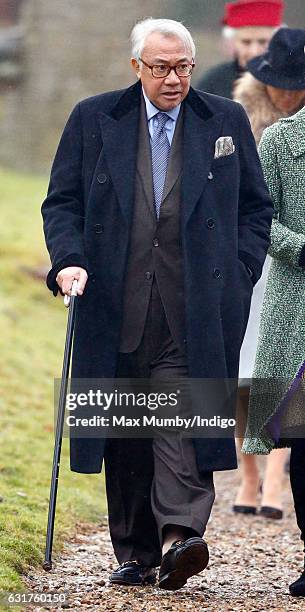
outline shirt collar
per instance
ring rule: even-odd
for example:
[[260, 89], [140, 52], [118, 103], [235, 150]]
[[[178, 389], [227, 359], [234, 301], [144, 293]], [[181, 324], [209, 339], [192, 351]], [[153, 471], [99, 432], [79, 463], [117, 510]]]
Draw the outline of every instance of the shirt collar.
[[[162, 111], [153, 105], [152, 103], [146, 95], [144, 91], [144, 88], [142, 86], [142, 90], [146, 106], [146, 108], [148, 123], [157, 113], [161, 112], [165, 112], [166, 111]], [[170, 110], [167, 110], [166, 113], [172, 120], [176, 122], [180, 111], [181, 103], [179, 105]]]

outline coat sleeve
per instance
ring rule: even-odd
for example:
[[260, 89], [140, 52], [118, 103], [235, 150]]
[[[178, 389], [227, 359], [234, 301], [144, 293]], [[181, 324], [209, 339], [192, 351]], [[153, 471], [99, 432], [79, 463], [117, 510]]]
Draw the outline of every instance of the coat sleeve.
[[275, 126], [270, 128], [267, 128], [264, 133], [259, 146], [259, 152], [265, 177], [274, 205], [274, 217], [272, 222], [271, 235], [271, 244], [269, 250], [270, 255], [287, 263], [294, 266], [305, 266], [305, 238], [304, 234], [295, 232], [281, 223], [282, 189], [282, 185], [279, 165], [278, 160], [275, 133]]
[[202, 76], [196, 86], [196, 88], [202, 91], [203, 91], [217, 95], [218, 91], [217, 90], [217, 82], [215, 82], [215, 75], [213, 70], [210, 70]]
[[254, 138], [249, 121], [244, 110], [240, 105], [236, 103], [239, 132], [240, 187], [239, 196], [238, 227], [238, 233], [239, 257], [247, 267], [253, 271], [253, 285], [257, 282], [260, 277], [270, 242], [270, 231], [273, 213], [273, 206], [264, 177]]
[[233, 83], [237, 77], [234, 62], [227, 63], [218, 65], [210, 69], [202, 75], [196, 86], [196, 89], [216, 95], [228, 98], [232, 98]]
[[85, 256], [83, 240], [84, 208], [82, 193], [82, 141], [80, 108], [79, 103], [71, 113], [61, 138], [52, 167], [50, 181], [47, 196], [42, 205], [43, 224], [46, 243], [50, 256], [52, 267], [47, 277], [47, 286], [56, 296], [59, 290], [56, 280], [57, 273], [62, 269], [69, 266], [78, 266], [88, 270], [88, 264]]

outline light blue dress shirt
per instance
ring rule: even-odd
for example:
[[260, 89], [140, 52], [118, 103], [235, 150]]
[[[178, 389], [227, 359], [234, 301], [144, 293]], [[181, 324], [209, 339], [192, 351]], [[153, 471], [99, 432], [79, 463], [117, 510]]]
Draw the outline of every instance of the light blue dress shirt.
[[[181, 104], [172, 109], [165, 112], [169, 117], [169, 118], [165, 125], [167, 135], [170, 145], [171, 145], [175, 130], [176, 124], [180, 110]], [[151, 139], [153, 138], [154, 130], [154, 118], [157, 113], [165, 111], [162, 111], [153, 105], [146, 95], [143, 88], [142, 89], [144, 98], [146, 106], [147, 117], [148, 123], [148, 127]]]

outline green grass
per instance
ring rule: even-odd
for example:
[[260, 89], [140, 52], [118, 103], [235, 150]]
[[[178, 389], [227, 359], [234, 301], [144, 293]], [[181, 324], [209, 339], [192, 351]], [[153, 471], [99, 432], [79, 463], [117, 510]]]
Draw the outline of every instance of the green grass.
[[[61, 372], [67, 313], [61, 298], [54, 298], [42, 281], [33, 279], [24, 269], [49, 263], [44, 243], [40, 208], [47, 186], [47, 180], [0, 169], [0, 200], [1, 212], [0, 245], [1, 268], [0, 293], [1, 360], [0, 365], [0, 495], [4, 500], [0, 503], [0, 592], [22, 589], [22, 574], [31, 566], [41, 563], [43, 559], [54, 439], [53, 430], [53, 390], [54, 378], [60, 378]], [[68, 442], [65, 438], [63, 444], [58, 495], [54, 547], [55, 552], [59, 550], [64, 539], [75, 530], [75, 523], [80, 520], [99, 521], [106, 510], [102, 475], [79, 475], [69, 471]]]

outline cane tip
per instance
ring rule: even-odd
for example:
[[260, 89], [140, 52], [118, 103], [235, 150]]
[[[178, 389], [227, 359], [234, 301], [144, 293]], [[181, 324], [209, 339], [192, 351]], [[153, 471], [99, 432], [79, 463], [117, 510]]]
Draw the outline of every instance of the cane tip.
[[43, 564], [43, 569], [46, 571], [50, 571], [52, 568], [52, 562], [50, 561], [45, 561]]

